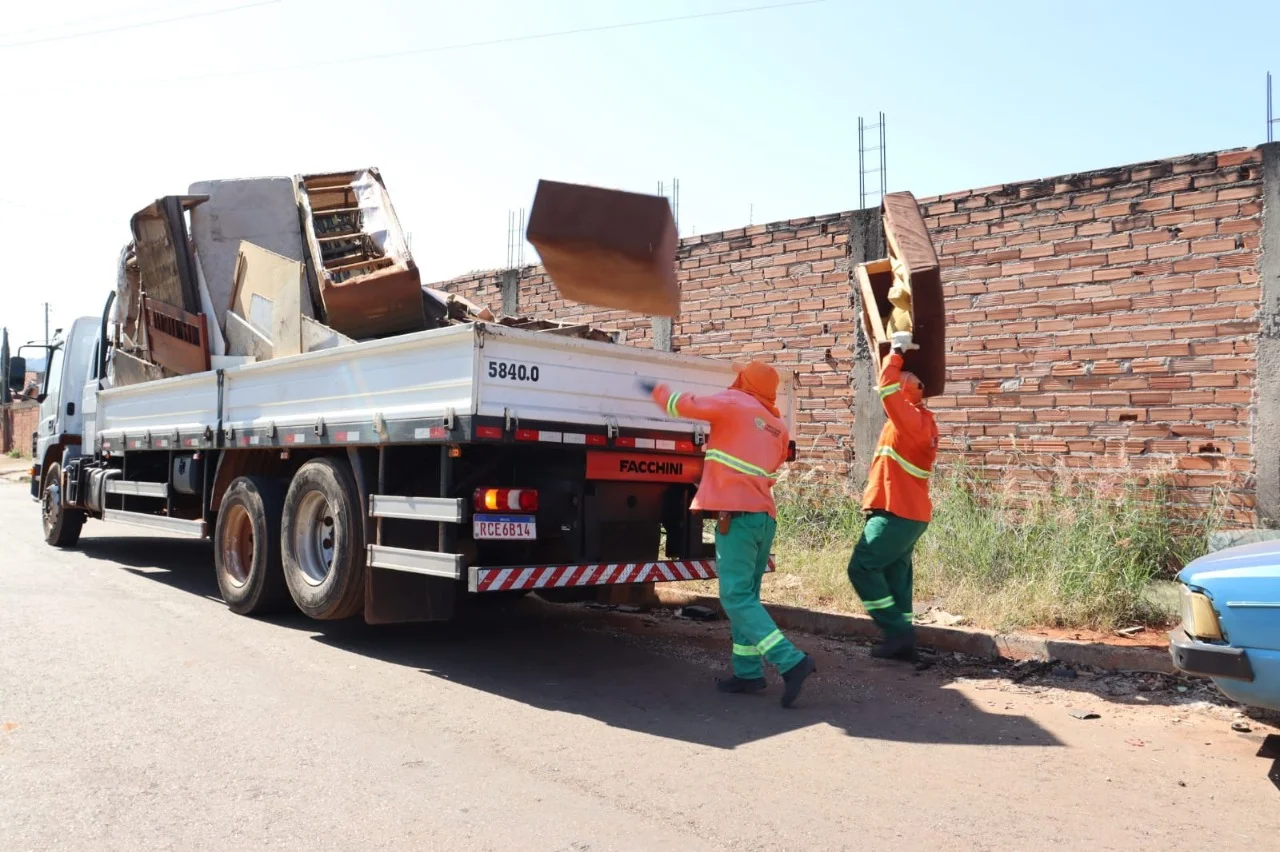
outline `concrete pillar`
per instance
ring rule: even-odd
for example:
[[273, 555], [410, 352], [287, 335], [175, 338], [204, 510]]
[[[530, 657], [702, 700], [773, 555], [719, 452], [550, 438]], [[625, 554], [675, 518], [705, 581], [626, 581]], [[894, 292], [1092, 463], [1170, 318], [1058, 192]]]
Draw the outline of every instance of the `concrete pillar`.
[[861, 295], [852, 269], [858, 264], [886, 256], [883, 228], [878, 207], [851, 212], [850, 233], [850, 285], [858, 326], [855, 336], [853, 368], [851, 378], [852, 405], [854, 410], [854, 455], [850, 473], [852, 485], [860, 491], [865, 485], [875, 447], [886, 418], [877, 392], [879, 364], [861, 326]]
[[501, 313], [506, 316], [516, 316], [519, 312], [519, 287], [522, 275], [522, 270], [517, 268], [503, 271], [500, 281], [501, 305]]
[[674, 323], [673, 319], [669, 317], [654, 317], [651, 322], [652, 330], [652, 348], [655, 350], [669, 352], [674, 351], [672, 342]]
[[1256, 407], [1253, 420], [1257, 510], [1259, 522], [1268, 525], [1280, 524], [1280, 142], [1261, 146], [1263, 157], [1263, 207], [1261, 247], [1258, 269], [1260, 278], [1259, 331], [1257, 342]]

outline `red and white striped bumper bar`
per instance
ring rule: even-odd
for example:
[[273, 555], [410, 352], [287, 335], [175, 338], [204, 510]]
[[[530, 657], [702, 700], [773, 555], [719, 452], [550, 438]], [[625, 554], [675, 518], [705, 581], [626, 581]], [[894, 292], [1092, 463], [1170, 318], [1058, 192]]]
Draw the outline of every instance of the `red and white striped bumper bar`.
[[[496, 568], [484, 568], [474, 567], [469, 569], [468, 586], [471, 592], [489, 592], [559, 588], [710, 579], [717, 576], [715, 560], [672, 560], [666, 561]], [[771, 556], [766, 571], [775, 571], [775, 562]]]

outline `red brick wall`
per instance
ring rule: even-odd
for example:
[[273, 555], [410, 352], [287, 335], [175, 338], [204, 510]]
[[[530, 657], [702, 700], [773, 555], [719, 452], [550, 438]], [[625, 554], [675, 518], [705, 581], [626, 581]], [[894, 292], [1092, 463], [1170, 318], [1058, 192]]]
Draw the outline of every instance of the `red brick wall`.
[[0, 406], [0, 453], [6, 453], [16, 448], [24, 458], [31, 455], [31, 436], [36, 431], [39, 421], [39, 405], [33, 402], [23, 402]]
[[1252, 413], [1258, 321], [1262, 178], [1260, 153], [1250, 149], [1184, 158], [1042, 181], [956, 193], [922, 201], [942, 261], [949, 320], [948, 395], [932, 402], [940, 421], [951, 427], [946, 449], [1017, 479], [1035, 479], [1041, 465], [1112, 471], [1174, 469], [1190, 500], [1207, 502], [1216, 488], [1228, 492], [1238, 522], [1252, 522]]
[[[1252, 421], [1259, 296], [1262, 178], [1261, 153], [1250, 148], [953, 193], [921, 200], [943, 267], [949, 323], [948, 393], [931, 401], [943, 430], [945, 458], [964, 458], [1010, 480], [1036, 482], [1048, 466], [1114, 472], [1173, 469], [1188, 501], [1203, 503], [1225, 491], [1237, 524], [1254, 521]], [[850, 213], [773, 223], [684, 239], [678, 257], [684, 300], [672, 341], [681, 352], [718, 357], [757, 354], [798, 373], [800, 405], [796, 437], [810, 465], [843, 476], [852, 462], [852, 367], [856, 329], [850, 270]], [[565, 303], [539, 269], [528, 269], [520, 288], [520, 312], [626, 328], [630, 344], [650, 345], [649, 319]], [[483, 273], [437, 285], [497, 308], [499, 273]]]

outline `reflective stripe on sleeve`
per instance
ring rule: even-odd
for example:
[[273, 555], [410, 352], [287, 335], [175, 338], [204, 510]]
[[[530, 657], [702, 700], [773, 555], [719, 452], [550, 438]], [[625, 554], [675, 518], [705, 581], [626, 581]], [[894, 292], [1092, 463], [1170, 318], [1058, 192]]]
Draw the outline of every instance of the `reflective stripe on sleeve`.
[[880, 398], [883, 399], [901, 389], [901, 383], [895, 383], [893, 384], [881, 387], [878, 390]]
[[738, 472], [753, 476], [758, 476], [773, 479], [777, 479], [777, 474], [716, 449], [708, 449], [705, 454], [706, 460], [724, 465]]
[[875, 457], [884, 457], [889, 458], [898, 463], [907, 473], [918, 478], [927, 479], [931, 476], [931, 471], [918, 467], [907, 460], [892, 448], [885, 446], [877, 449], [875, 453]]

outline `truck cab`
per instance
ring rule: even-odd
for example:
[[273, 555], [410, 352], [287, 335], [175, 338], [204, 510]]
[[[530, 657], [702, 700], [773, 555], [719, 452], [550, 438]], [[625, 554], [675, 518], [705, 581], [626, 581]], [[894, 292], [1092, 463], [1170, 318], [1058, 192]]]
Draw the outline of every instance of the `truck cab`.
[[[69, 461], [81, 454], [83, 444], [85, 395], [99, 339], [100, 320], [94, 316], [76, 319], [66, 333], [57, 335], [48, 348], [45, 375], [38, 400], [40, 404], [31, 487], [32, 496], [41, 502], [47, 539], [53, 527], [75, 526], [77, 536], [84, 517], [66, 519], [61, 503], [61, 474]], [[97, 387], [89, 387], [88, 394], [94, 396]]]

